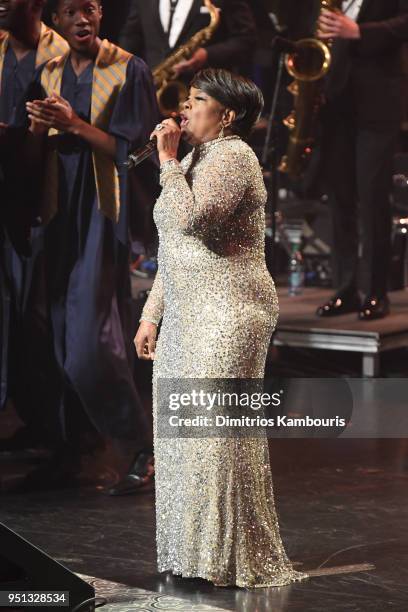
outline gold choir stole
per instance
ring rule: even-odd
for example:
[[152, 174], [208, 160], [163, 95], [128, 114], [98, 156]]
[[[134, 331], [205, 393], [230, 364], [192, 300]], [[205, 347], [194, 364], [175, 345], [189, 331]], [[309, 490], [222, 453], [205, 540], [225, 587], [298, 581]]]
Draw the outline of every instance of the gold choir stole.
[[[108, 132], [109, 123], [117, 97], [126, 80], [127, 64], [133, 56], [105, 39], [101, 44], [95, 63], [93, 74], [91, 109], [91, 125]], [[98, 204], [98, 208], [111, 220], [117, 222], [119, 218], [120, 204], [119, 175], [114, 160], [103, 153], [93, 150], [92, 155]], [[57, 211], [58, 201], [58, 161], [57, 152], [53, 144], [54, 138], [59, 132], [53, 128], [49, 130], [49, 141], [50, 145], [47, 156], [46, 179], [41, 217], [44, 223], [48, 222]], [[41, 84], [47, 96], [54, 94], [61, 95], [62, 76], [65, 64], [69, 56], [68, 52], [62, 56], [52, 59], [45, 65], [41, 75]]]
[[[67, 42], [55, 31], [42, 23], [41, 26], [40, 37], [36, 54], [36, 60], [35, 64], [37, 68], [45, 62], [55, 57], [65, 53], [69, 49]], [[0, 30], [0, 88], [1, 86], [1, 77], [3, 70], [4, 57], [8, 46], [9, 37], [9, 33], [3, 30]]]

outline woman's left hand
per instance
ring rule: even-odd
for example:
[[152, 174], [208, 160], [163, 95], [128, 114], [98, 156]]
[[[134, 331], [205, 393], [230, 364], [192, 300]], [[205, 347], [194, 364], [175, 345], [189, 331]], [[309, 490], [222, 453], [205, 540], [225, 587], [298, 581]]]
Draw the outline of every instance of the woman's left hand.
[[181, 129], [173, 119], [166, 119], [161, 122], [162, 128], [160, 129], [155, 129], [152, 133], [150, 137], [157, 136], [157, 147], [160, 163], [163, 163], [170, 159], [177, 159], [177, 155], [181, 134]]

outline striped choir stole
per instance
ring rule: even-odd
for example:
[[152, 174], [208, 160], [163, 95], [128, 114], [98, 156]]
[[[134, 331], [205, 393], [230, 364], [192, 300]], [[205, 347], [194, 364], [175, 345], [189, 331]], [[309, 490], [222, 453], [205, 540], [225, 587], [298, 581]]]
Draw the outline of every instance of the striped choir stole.
[[[36, 67], [53, 58], [66, 53], [69, 48], [67, 42], [56, 32], [42, 23], [41, 25], [40, 36], [37, 48], [36, 57]], [[9, 33], [0, 29], [0, 92], [1, 90], [1, 78], [3, 71], [4, 60], [6, 51], [8, 47], [9, 37]]]
[[[127, 65], [132, 55], [106, 40], [103, 39], [94, 65], [91, 106], [91, 125], [107, 132], [116, 100], [126, 80]], [[98, 208], [110, 219], [117, 222], [119, 218], [120, 206], [120, 198], [119, 177], [115, 162], [112, 158], [97, 150], [92, 150], [92, 156], [97, 196]], [[56, 148], [52, 145], [55, 136], [60, 133], [52, 127], [49, 131], [49, 141], [51, 145], [48, 150], [45, 188], [41, 215], [44, 223], [48, 222], [57, 211], [58, 203], [58, 160]], [[47, 97], [54, 93], [61, 95], [62, 78], [65, 64], [69, 57], [69, 52], [61, 57], [52, 59], [45, 65], [41, 75], [41, 83]]]

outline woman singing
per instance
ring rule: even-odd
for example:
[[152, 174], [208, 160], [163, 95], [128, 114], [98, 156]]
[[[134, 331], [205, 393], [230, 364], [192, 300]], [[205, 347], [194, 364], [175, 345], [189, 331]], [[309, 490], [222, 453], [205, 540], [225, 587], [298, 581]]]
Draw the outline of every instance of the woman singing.
[[[266, 268], [264, 250], [264, 208], [267, 197], [259, 164], [251, 148], [244, 142], [258, 118], [263, 106], [262, 94], [252, 82], [223, 70], [206, 69], [197, 74], [191, 85], [190, 95], [184, 106], [180, 129], [171, 118], [156, 127], [163, 190], [153, 211], [159, 234], [158, 273], [143, 312], [135, 341], [139, 359], [154, 359], [153, 380], [153, 412], [154, 416], [158, 569], [186, 577], [201, 577], [221, 586], [258, 587], [279, 586], [309, 577], [306, 573], [295, 571], [282, 545], [274, 502], [267, 438], [165, 438], [157, 436], [157, 380], [168, 378], [263, 378], [268, 345], [278, 317], [278, 303], [274, 283]], [[180, 136], [195, 148], [180, 163], [176, 160]], [[162, 317], [162, 325], [156, 347], [156, 330]]]

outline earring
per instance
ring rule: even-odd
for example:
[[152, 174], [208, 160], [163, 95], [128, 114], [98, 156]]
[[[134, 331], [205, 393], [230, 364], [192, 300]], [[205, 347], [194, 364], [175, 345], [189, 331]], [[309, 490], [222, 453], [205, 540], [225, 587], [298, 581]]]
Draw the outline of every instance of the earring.
[[223, 124], [219, 133], [218, 138], [224, 138], [224, 126]]

